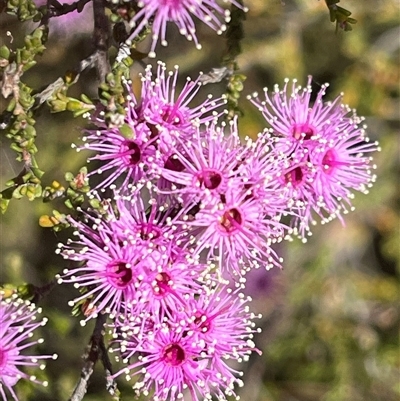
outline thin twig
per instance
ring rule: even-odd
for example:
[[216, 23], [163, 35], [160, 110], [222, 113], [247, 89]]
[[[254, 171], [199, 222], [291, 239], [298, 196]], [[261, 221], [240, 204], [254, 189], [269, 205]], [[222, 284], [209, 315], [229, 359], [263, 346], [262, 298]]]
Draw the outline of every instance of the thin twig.
[[44, 285], [40, 287], [36, 287], [36, 285], [33, 289], [33, 294], [32, 302], [36, 304], [37, 303], [54, 288], [57, 284], [57, 280], [55, 279]]
[[84, 357], [85, 363], [81, 371], [81, 376], [69, 400], [70, 401], [82, 401], [86, 393], [88, 388], [89, 380], [93, 372], [96, 363], [99, 359], [102, 354], [102, 341], [104, 346], [103, 333], [104, 325], [107, 319], [107, 315], [103, 314], [98, 315], [94, 329], [88, 345], [88, 350]]
[[238, 4], [242, 7], [238, 7], [232, 3], [231, 8], [231, 18], [226, 32], [227, 48], [226, 54], [224, 58], [224, 65], [228, 66], [231, 64], [235, 65], [233, 68], [236, 69], [236, 58], [241, 54], [241, 42], [244, 38], [244, 34], [243, 23], [246, 18], [246, 12], [243, 4], [243, 0], [238, 0]]
[[113, 398], [112, 399], [116, 401], [120, 401], [120, 393], [118, 389], [117, 384], [113, 377], [112, 376], [112, 365], [108, 355], [108, 353], [105, 345], [103, 337], [102, 340], [100, 344], [101, 354], [101, 360], [105, 370], [106, 378], [106, 388], [109, 393]]
[[[65, 81], [63, 77], [59, 77], [53, 82], [47, 85], [39, 92], [33, 95], [35, 102], [31, 108], [33, 110], [37, 109], [45, 102], [50, 98], [65, 85]], [[83, 60], [81, 60], [77, 68], [73, 72], [75, 75], [74, 79], [69, 83], [69, 86], [77, 82], [81, 74], [85, 69], [93, 67], [95, 65], [97, 58], [97, 51]], [[0, 131], [8, 129], [12, 124], [15, 117], [12, 111], [5, 110], [4, 112], [0, 114]], [[22, 175], [26, 174], [24, 172]]]
[[222, 67], [214, 68], [209, 72], [201, 76], [199, 80], [203, 85], [221, 82], [223, 79], [231, 77], [238, 68], [236, 58], [241, 52], [241, 42], [244, 37], [243, 22], [246, 17], [246, 12], [243, 4], [243, 0], [237, 0], [241, 8], [233, 4], [231, 6], [231, 17], [226, 34], [227, 46], [226, 53], [222, 61]]
[[[55, 93], [62, 88], [66, 84], [63, 78], [59, 77], [57, 80], [51, 83], [38, 93], [33, 96], [35, 99], [35, 103], [32, 109], [34, 110], [38, 108], [42, 104], [46, 101]], [[75, 75], [74, 79], [68, 84], [71, 85], [77, 82], [79, 78], [81, 73], [86, 69], [94, 66], [97, 58], [97, 54], [93, 53], [88, 57], [83, 60], [81, 60], [77, 68], [73, 72]]]

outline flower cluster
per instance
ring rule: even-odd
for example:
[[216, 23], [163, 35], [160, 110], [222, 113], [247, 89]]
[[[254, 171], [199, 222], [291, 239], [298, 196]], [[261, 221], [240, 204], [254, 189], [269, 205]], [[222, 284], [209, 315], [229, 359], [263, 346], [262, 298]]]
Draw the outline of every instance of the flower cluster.
[[[243, 385], [238, 376], [242, 374], [229, 365], [229, 360], [240, 362], [247, 359], [255, 347], [251, 337], [255, 331], [252, 320], [256, 317], [244, 306], [248, 300], [241, 294], [231, 294], [229, 290], [225, 291], [214, 289], [208, 293], [204, 293], [197, 298], [190, 298], [184, 308], [176, 307], [167, 319], [162, 319], [156, 314], [147, 320], [141, 315], [127, 321], [119, 321], [113, 325], [115, 341], [113, 352], [119, 352], [123, 361], [127, 366], [115, 376], [125, 373], [128, 381], [135, 375], [142, 375], [133, 387], [137, 395], [141, 394], [148, 395], [152, 392], [154, 401], [182, 399], [185, 392], [191, 395], [193, 401], [208, 399], [214, 394], [221, 400], [225, 400], [227, 396], [235, 395], [234, 385]], [[143, 321], [148, 322], [144, 332]], [[134, 355], [135, 361], [130, 360]]]
[[57, 355], [26, 355], [25, 350], [43, 342], [43, 339], [29, 340], [37, 328], [46, 324], [47, 318], [37, 322], [37, 314], [41, 312], [32, 304], [27, 302], [13, 296], [9, 298], [0, 298], [0, 395], [4, 401], [10, 400], [6, 392], [10, 394], [13, 400], [18, 401], [18, 398], [13, 388], [18, 381], [22, 378], [47, 386], [47, 382], [41, 382], [34, 376], [24, 372], [21, 368], [26, 367], [37, 367], [43, 370], [45, 366], [40, 360], [52, 358], [55, 359]]
[[[59, 247], [59, 251], [65, 259], [78, 262], [80, 266], [64, 270], [58, 278], [59, 283], [69, 282], [82, 291], [81, 295], [72, 301], [70, 306], [81, 305], [86, 317], [82, 324], [101, 313], [108, 313], [113, 320], [110, 330], [114, 337], [116, 345], [114, 351], [120, 353], [127, 366], [115, 375], [126, 373], [127, 377], [138, 374], [143, 377], [134, 384], [135, 391], [145, 394], [153, 392], [155, 401], [180, 399], [187, 388], [194, 401], [217, 394], [220, 400], [234, 393], [234, 384], [241, 384], [236, 371], [225, 361], [232, 360], [240, 362], [247, 359], [255, 347], [251, 339], [255, 330], [253, 321], [256, 316], [250, 313], [247, 304], [248, 300], [236, 290], [234, 294], [222, 284], [218, 284], [214, 264], [210, 261], [206, 264], [191, 244], [190, 227], [185, 224], [179, 204], [168, 204], [168, 195], [156, 193], [142, 189], [130, 195], [118, 195], [114, 206], [103, 200], [103, 208], [107, 209], [106, 214], [101, 215], [94, 211], [82, 212], [84, 216], [80, 221], [70, 218], [71, 225], [75, 227], [77, 239]], [[142, 197], [148, 198], [146, 207]], [[137, 361], [130, 361], [132, 356], [137, 357]]]
[[195, 107], [189, 107], [189, 103], [196, 95], [200, 87], [199, 78], [192, 82], [189, 78], [178, 96], [175, 96], [178, 76], [178, 67], [173, 71], [167, 72], [165, 65], [159, 61], [155, 78], [150, 65], [142, 77], [142, 85], [139, 102], [136, 98], [126, 81], [126, 86], [128, 91], [125, 124], [121, 127], [109, 129], [100, 115], [94, 122], [98, 129], [87, 131], [87, 135], [82, 139], [86, 142], [84, 147], [78, 149], [88, 149], [96, 152], [95, 156], [88, 160], [103, 162], [100, 167], [92, 171], [90, 175], [112, 172], [107, 178], [98, 184], [96, 188], [117, 187], [113, 184], [119, 177], [124, 177], [124, 182], [118, 186], [132, 185], [146, 182], [157, 177], [160, 168], [167, 167], [180, 168], [173, 158], [177, 146], [176, 141], [178, 136], [184, 141], [190, 138], [195, 131], [195, 125], [210, 121], [219, 114], [214, 110], [226, 102], [224, 98], [214, 100], [210, 97]]
[[[81, 308], [85, 316], [84, 323], [102, 313], [110, 314], [110, 329], [114, 339], [113, 351], [126, 366], [115, 375], [138, 376], [133, 387], [138, 394], [152, 394], [155, 401], [181, 400], [187, 392], [193, 401], [216, 398], [220, 400], [235, 394], [235, 386], [241, 385], [240, 372], [229, 361], [241, 362], [256, 350], [252, 341], [255, 317], [249, 310], [246, 299], [240, 292], [244, 286], [246, 273], [253, 269], [281, 266], [282, 261], [273, 246], [295, 231], [305, 234], [316, 214], [326, 221], [348, 211], [353, 190], [365, 192], [373, 181], [370, 153], [378, 149], [376, 144], [368, 142], [362, 120], [337, 99], [332, 102], [323, 102], [326, 85], [318, 93], [315, 102], [311, 104], [311, 77], [305, 89], [293, 85], [290, 91], [287, 85], [261, 101], [256, 95], [251, 100], [262, 112], [269, 125], [254, 141], [248, 138], [242, 144], [236, 119], [226, 123], [219, 120], [224, 99], [198, 101], [199, 106], [192, 107], [191, 102], [198, 92], [198, 81], [188, 81], [181, 91], [177, 90], [177, 70], [169, 73], [161, 62], [154, 73], [148, 66], [143, 77], [140, 97], [136, 98], [128, 87], [125, 122], [119, 127], [108, 127], [100, 112], [92, 121], [97, 128], [86, 132], [84, 148], [96, 152], [90, 159], [96, 161], [98, 167], [88, 174], [92, 181], [99, 174], [102, 178], [89, 195], [101, 205], [100, 209], [79, 209], [79, 218], [68, 217], [76, 238], [59, 245], [58, 253], [74, 264], [58, 276], [59, 283], [72, 283], [81, 292], [70, 304]], [[112, 193], [113, 199], [102, 199], [97, 191]], [[283, 222], [287, 215], [292, 216], [292, 226]], [[228, 279], [235, 281], [235, 287], [228, 287]]]
[[372, 162], [371, 153], [379, 150], [378, 144], [371, 142], [365, 134], [365, 125], [362, 118], [357, 116], [354, 110], [341, 103], [342, 94], [332, 102], [324, 102], [323, 97], [329, 84], [322, 85], [313, 104], [311, 104], [312, 86], [312, 77], [308, 77], [307, 87], [301, 88], [294, 79], [290, 90], [287, 79], [283, 90], [276, 85], [272, 94], [265, 89], [265, 100], [260, 100], [257, 94], [249, 97], [262, 113], [269, 126], [263, 135], [272, 135], [276, 138], [273, 148], [275, 155], [281, 159], [281, 167], [280, 178], [283, 191], [286, 197], [292, 201], [292, 211], [295, 216], [295, 228], [302, 236], [310, 230], [310, 223], [314, 223], [313, 214], [319, 215], [323, 224], [337, 217], [343, 221], [343, 215], [352, 209], [353, 190], [367, 193], [376, 177], [372, 172], [376, 167]]
[[110, 205], [106, 219], [87, 214], [84, 223], [70, 219], [71, 224], [76, 228], [77, 240], [66, 246], [61, 245], [59, 250], [65, 259], [69, 259], [83, 263], [81, 267], [64, 270], [63, 277], [58, 277], [59, 282], [72, 282], [76, 288], [84, 289], [83, 294], [71, 302], [72, 306], [85, 300], [91, 300], [86, 309], [87, 320], [94, 317], [99, 313], [107, 312], [113, 316], [140, 314], [147, 311], [162, 316], [169, 315], [179, 304], [184, 305], [185, 299], [200, 293], [207, 280], [206, 270], [192, 254], [180, 246], [185, 234], [184, 230], [176, 225], [176, 219], [173, 215], [174, 208], [166, 202], [165, 196], [151, 197], [148, 202], [150, 207], [146, 208], [142, 198], [143, 194], [138, 192], [131, 196], [117, 199], [115, 212]]

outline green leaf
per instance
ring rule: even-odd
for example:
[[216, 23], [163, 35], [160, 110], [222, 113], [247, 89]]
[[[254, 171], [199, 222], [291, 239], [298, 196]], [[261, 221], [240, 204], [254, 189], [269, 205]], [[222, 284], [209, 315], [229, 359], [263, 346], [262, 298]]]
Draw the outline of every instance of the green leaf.
[[119, 130], [122, 135], [123, 136], [128, 139], [131, 139], [135, 137], [135, 134], [133, 128], [129, 125], [125, 123], [120, 128], [119, 126]]
[[74, 176], [71, 172], [67, 172], [65, 175], [65, 180], [68, 182], [70, 182], [74, 180]]
[[10, 200], [10, 199], [3, 198], [0, 194], [0, 209], [2, 214], [4, 214], [6, 211], [8, 207]]
[[0, 58], [2, 58], [8, 60], [10, 56], [10, 51], [7, 46], [3, 45], [0, 48]]

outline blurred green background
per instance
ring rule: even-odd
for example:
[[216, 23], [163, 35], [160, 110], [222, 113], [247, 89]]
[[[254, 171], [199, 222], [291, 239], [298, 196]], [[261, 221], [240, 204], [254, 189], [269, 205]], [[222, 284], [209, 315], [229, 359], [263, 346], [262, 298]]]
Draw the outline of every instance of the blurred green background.
[[[255, 136], [263, 127], [263, 118], [244, 96], [282, 82], [285, 77], [296, 78], [303, 84], [311, 73], [316, 83], [330, 82], [327, 98], [332, 99], [343, 91], [345, 102], [365, 116], [370, 139], [379, 141], [383, 151], [375, 155], [378, 180], [368, 196], [357, 194], [354, 203], [357, 209], [346, 217], [346, 228], [336, 220], [325, 226], [317, 225], [306, 245], [297, 240], [282, 245], [279, 251], [285, 258], [283, 271], [251, 273], [248, 277], [248, 294], [254, 296], [253, 310], [263, 313], [262, 333], [254, 339], [264, 355], [254, 356], [244, 368], [244, 387], [238, 390], [243, 401], [393, 401], [400, 399], [399, 311], [399, 249], [400, 245], [399, 148], [400, 8], [397, 0], [342, 0], [341, 5], [350, 10], [358, 21], [352, 32], [335, 31], [324, 2], [315, 0], [247, 0], [249, 10], [244, 26], [243, 53], [238, 57], [239, 71], [247, 76], [240, 106], [245, 113], [239, 124], [242, 135]], [[57, 243], [65, 241], [70, 232], [58, 233], [39, 227], [38, 220], [42, 214], [51, 214], [53, 206], [63, 211], [61, 204], [30, 203], [24, 199], [12, 201], [6, 214], [1, 217], [0, 282], [45, 284], [64, 268], [63, 260], [54, 254]], [[93, 329], [93, 323], [82, 329], [77, 318], [72, 318], [67, 302], [75, 293], [71, 286], [57, 286], [40, 304], [49, 320], [42, 333], [46, 341], [42, 349], [48, 353], [58, 352], [59, 360], [49, 363], [46, 371], [50, 384], [46, 390], [22, 382], [16, 387], [22, 401], [62, 401], [68, 399], [80, 374], [83, 352]], [[79, 142], [80, 128], [85, 122], [66, 113], [52, 115], [44, 108], [37, 117], [38, 164], [46, 173], [42, 180], [48, 185], [54, 180], [62, 182], [65, 171], [78, 172], [87, 155], [71, 150], [70, 142]], [[22, 78], [36, 88], [51, 82], [92, 52], [88, 26], [93, 23], [88, 13], [75, 25], [71, 22], [58, 35], [54, 25], [44, 54], [37, 65]], [[218, 37], [204, 25], [199, 25], [199, 36], [204, 50], [198, 51], [171, 27], [169, 48], [160, 48], [156, 56], [169, 66], [180, 65], [182, 83], [187, 75], [195, 78], [200, 70], [206, 72], [219, 65], [224, 53], [224, 37]], [[1, 187], [21, 170], [7, 139], [1, 136], [0, 171]], [[4, 32], [10, 30], [17, 45], [32, 27], [31, 23], [17, 24], [14, 18], [0, 14], [1, 40], [10, 43]], [[112, 400], [106, 391], [102, 365], [97, 364], [85, 401]], [[70, 94], [84, 93], [96, 97], [96, 77], [92, 70], [85, 73]], [[203, 92], [223, 93], [224, 82], [204, 87]], [[132, 76], [143, 68], [139, 63], [134, 66]], [[133, 399], [127, 389], [123, 400]], [[121, 390], [130, 388], [120, 379]]]

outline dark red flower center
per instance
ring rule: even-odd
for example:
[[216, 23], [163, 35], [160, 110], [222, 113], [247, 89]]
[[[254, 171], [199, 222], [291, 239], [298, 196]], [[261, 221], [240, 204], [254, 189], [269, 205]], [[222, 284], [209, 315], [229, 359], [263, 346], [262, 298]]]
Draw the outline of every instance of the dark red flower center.
[[197, 312], [195, 315], [194, 324], [199, 328], [201, 332], [205, 333], [209, 331], [211, 327], [211, 322], [203, 313]]
[[171, 344], [167, 346], [166, 346], [163, 351], [163, 358], [166, 363], [172, 366], [177, 366], [181, 364], [185, 361], [185, 353], [183, 349], [180, 345], [176, 344]]
[[161, 272], [156, 275], [155, 279], [156, 281], [156, 285], [154, 289], [158, 295], [163, 295], [167, 292], [168, 292], [170, 285], [170, 283], [169, 283], [171, 279], [169, 275], [165, 272]]
[[159, 238], [161, 235], [161, 230], [156, 226], [150, 223], [141, 223], [139, 226], [139, 230], [140, 238], [145, 241]]
[[309, 140], [314, 134], [314, 129], [310, 126], [307, 124], [295, 124], [292, 128], [292, 136], [297, 140], [302, 140], [300, 139]]
[[117, 261], [112, 263], [107, 266], [108, 276], [115, 285], [119, 287], [126, 287], [132, 280], [133, 275], [131, 267], [128, 267], [128, 263], [121, 261]]
[[230, 233], [236, 230], [242, 223], [242, 217], [240, 213], [236, 208], [232, 208], [232, 209], [225, 211], [220, 221], [220, 226], [228, 233]]
[[217, 188], [221, 184], [222, 180], [222, 178], [221, 174], [213, 170], [205, 170], [198, 174], [198, 180], [201, 186], [203, 186], [207, 189], [213, 190]]
[[325, 154], [322, 160], [323, 170], [324, 172], [328, 174], [332, 172], [333, 169], [336, 165], [336, 160], [335, 153], [333, 149], [329, 149]]
[[169, 124], [176, 126], [180, 125], [182, 123], [183, 119], [181, 112], [179, 110], [176, 106], [166, 105], [162, 108], [162, 112], [161, 116], [162, 120]]
[[130, 165], [136, 165], [140, 162], [141, 158], [141, 150], [140, 148], [135, 142], [131, 141], [125, 141], [122, 147], [121, 151], [123, 155], [128, 161]]
[[173, 171], [180, 172], [184, 170], [185, 168], [183, 164], [181, 162], [175, 155], [171, 155], [167, 160], [164, 165], [165, 168]]
[[303, 180], [304, 176], [302, 169], [298, 166], [289, 171], [284, 175], [286, 183], [288, 184], [290, 183], [294, 186], [296, 186], [300, 184]]
[[146, 124], [150, 131], [150, 139], [154, 139], [155, 138], [159, 135], [159, 131], [155, 125], [148, 122], [146, 122]]

